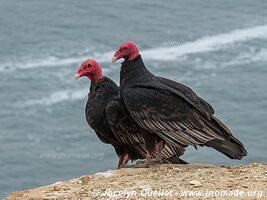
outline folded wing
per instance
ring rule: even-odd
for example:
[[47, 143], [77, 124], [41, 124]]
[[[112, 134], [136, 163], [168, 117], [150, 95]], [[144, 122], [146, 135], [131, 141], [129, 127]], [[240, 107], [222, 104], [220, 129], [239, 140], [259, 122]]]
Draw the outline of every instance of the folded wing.
[[225, 125], [212, 115], [214, 112], [209, 105], [204, 106], [199, 99], [200, 103], [195, 103], [193, 98], [187, 97], [185, 93], [183, 93], [178, 90], [158, 82], [154, 83], [137, 84], [123, 91], [123, 101], [127, 109], [137, 124], [148, 131], [153, 132], [170, 144], [181, 147], [185, 147], [188, 145], [204, 145], [212, 147], [233, 159], [240, 159], [247, 154], [242, 143], [234, 137], [232, 133], [227, 129]]

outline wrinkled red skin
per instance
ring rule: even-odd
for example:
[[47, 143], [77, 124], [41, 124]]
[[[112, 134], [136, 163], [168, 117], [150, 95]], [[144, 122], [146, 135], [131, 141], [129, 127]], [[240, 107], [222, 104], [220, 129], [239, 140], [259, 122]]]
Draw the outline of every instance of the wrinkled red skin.
[[84, 62], [83, 62], [77, 71], [77, 75], [78, 73], [80, 77], [85, 76], [86, 76], [92, 81], [100, 81], [103, 77], [101, 67], [101, 65], [96, 62], [96, 61], [92, 59], [89, 59]]
[[126, 42], [119, 47], [119, 48], [114, 55], [117, 59], [118, 61], [120, 58], [124, 58], [126, 60], [132, 61], [140, 55], [139, 52], [139, 50], [137, 46], [134, 42], [130, 41], [128, 41]]

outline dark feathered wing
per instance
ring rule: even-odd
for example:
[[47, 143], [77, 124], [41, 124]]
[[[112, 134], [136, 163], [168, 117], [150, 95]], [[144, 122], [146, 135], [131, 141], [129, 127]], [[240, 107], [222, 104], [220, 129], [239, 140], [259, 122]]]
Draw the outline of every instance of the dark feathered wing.
[[174, 89], [178, 92], [183, 94], [186, 97], [193, 103], [201, 107], [210, 114], [212, 114], [212, 116], [215, 112], [211, 105], [203, 99], [196, 94], [193, 90], [185, 85], [182, 84], [169, 79], [168, 79], [161, 77], [157, 77], [158, 80], [163, 84]]
[[[119, 102], [113, 100], [106, 108], [106, 115], [111, 128], [118, 141], [122, 144], [123, 143], [129, 150], [130, 157], [134, 160], [137, 159], [144, 159], [146, 156], [146, 147], [144, 138], [140, 128], [131, 118], [131, 117], [124, 113], [120, 106]], [[186, 162], [180, 159], [179, 160], [179, 156], [183, 155], [185, 149], [181, 147], [177, 147], [172, 145], [166, 144], [163, 150], [162, 155], [164, 161], [170, 163], [181, 163], [185, 164]], [[131, 153], [135, 151], [135, 154]]]
[[96, 134], [101, 141], [102, 142], [106, 144], [110, 144], [110, 141], [109, 141], [101, 135], [104, 135], [99, 133], [101, 132], [95, 131]]
[[196, 104], [192, 99], [188, 98], [185, 94], [178, 91], [177, 90], [157, 82], [156, 83], [150, 82], [152, 83], [136, 84], [134, 87], [123, 90], [123, 101], [127, 109], [137, 124], [148, 131], [153, 132], [170, 144], [184, 147], [188, 145], [204, 145], [212, 147], [233, 159], [240, 159], [247, 154], [245, 148], [220, 121], [210, 114], [214, 112], [214, 111], [205, 107], [201, 104]]

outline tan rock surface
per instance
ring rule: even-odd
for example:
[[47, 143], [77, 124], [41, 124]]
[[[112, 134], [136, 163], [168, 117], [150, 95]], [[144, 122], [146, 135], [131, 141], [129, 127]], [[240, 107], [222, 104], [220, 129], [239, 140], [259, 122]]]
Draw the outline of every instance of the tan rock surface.
[[136, 169], [128, 168], [89, 175], [63, 182], [59, 182], [54, 184], [33, 189], [11, 193], [5, 200], [24, 200], [29, 199], [34, 200], [73, 199], [77, 200], [82, 199], [86, 200], [97, 199], [188, 199], [267, 199], [267, 164], [255, 163], [254, 164], [235, 166], [237, 167], [218, 167], [210, 165], [201, 164], [179, 165], [162, 165], [144, 169]]

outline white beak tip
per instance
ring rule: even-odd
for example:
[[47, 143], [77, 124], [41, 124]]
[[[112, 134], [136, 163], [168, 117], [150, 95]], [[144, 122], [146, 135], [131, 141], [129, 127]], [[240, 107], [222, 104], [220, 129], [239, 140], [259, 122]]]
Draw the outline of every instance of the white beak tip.
[[113, 56], [112, 59], [112, 63], [115, 63], [117, 61], [117, 57]]
[[79, 74], [75, 74], [74, 79], [76, 80], [80, 78], [80, 75]]

